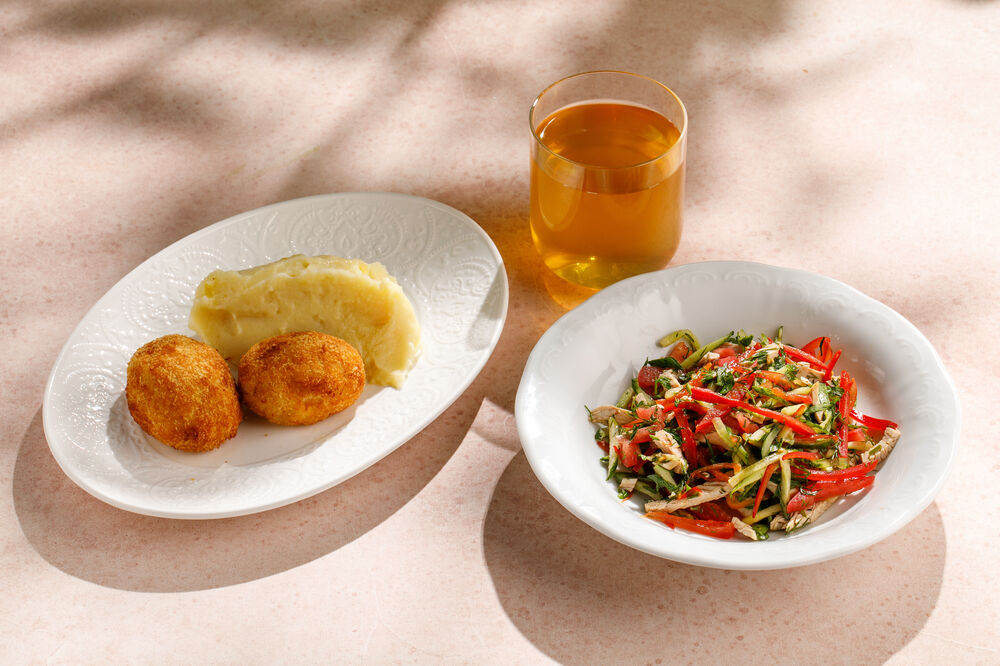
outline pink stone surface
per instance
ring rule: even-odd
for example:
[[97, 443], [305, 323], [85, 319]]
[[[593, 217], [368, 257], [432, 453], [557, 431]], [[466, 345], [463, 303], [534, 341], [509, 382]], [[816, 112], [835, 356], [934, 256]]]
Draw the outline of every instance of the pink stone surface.
[[[955, 0], [916, 3], [720, 2], [337, 2], [11, 0], [0, 4], [0, 378], [0, 663], [252, 663], [645, 664], [702, 663], [999, 664], [1000, 456], [996, 442], [1000, 370], [992, 352], [1000, 326], [997, 254], [1000, 243], [1000, 2]], [[527, 235], [527, 107], [540, 88], [566, 74], [597, 68], [628, 69], [660, 79], [680, 93], [690, 112], [686, 231], [674, 263], [739, 258], [817, 271], [851, 284], [905, 315], [937, 346], [961, 394], [963, 433], [954, 470], [942, 494], [916, 521], [865, 551], [824, 564], [784, 571], [749, 573], [703, 569], [656, 559], [611, 541], [567, 513], [538, 484], [520, 448], [513, 417], [514, 394], [528, 353], [544, 329], [586, 295], [545, 273]], [[362, 190], [406, 192], [439, 200], [472, 215], [493, 238], [506, 261], [511, 287], [510, 315], [496, 352], [473, 386], [421, 434], [364, 473], [308, 500], [252, 517], [192, 522], [148, 518], [109, 507], [76, 487], [54, 463], [40, 425], [43, 386], [60, 347], [91, 304], [141, 261], [181, 237], [238, 212], [307, 194]]]

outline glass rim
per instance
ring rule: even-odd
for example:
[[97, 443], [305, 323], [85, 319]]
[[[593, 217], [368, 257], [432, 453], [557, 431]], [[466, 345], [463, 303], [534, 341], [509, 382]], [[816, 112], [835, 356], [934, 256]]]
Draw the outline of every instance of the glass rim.
[[[664, 84], [657, 80], [647, 76], [623, 70], [612, 70], [591, 70], [565, 76], [546, 86], [535, 98], [528, 110], [529, 129], [536, 144], [540, 146], [546, 153], [573, 165], [592, 170], [609, 171], [617, 171], [644, 167], [660, 161], [681, 147], [686, 142], [688, 119], [686, 105], [674, 91]], [[681, 110], [682, 124], [677, 140], [668, 149], [656, 156], [644, 161], [631, 165], [616, 167], [608, 167], [580, 162], [555, 152], [548, 147], [538, 134], [533, 118], [537, 105], [544, 95], [558, 85], [572, 79], [596, 74], [617, 74], [644, 80], [654, 84], [663, 90], [676, 101]]]

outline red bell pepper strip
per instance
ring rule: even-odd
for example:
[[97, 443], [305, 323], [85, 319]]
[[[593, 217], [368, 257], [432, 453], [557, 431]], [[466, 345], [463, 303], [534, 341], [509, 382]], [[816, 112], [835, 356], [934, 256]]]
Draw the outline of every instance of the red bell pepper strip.
[[658, 521], [673, 529], [675, 527], [721, 539], [730, 539], [735, 533], [735, 528], [731, 521], [703, 520], [678, 516], [665, 511], [650, 511], [643, 516]]
[[697, 402], [684, 393], [681, 393], [669, 399], [665, 398], [657, 399], [656, 404], [662, 407], [666, 410], [674, 411], [682, 409], [690, 410], [699, 414], [705, 414], [708, 410], [705, 406]]
[[782, 460], [795, 459], [818, 459], [819, 457], [818, 453], [810, 451], [792, 451], [782, 455]]
[[852, 418], [866, 427], [875, 430], [884, 430], [889, 427], [894, 428], [898, 428], [898, 424], [891, 421], [868, 416], [860, 413], [855, 409], [852, 408], [850, 413]]
[[683, 408], [679, 408], [674, 412], [682, 437], [682, 451], [690, 466], [692, 467], [698, 464], [697, 447], [689, 422], [684, 412]]
[[754, 499], [753, 497], [748, 497], [743, 500], [736, 500], [732, 494], [728, 494], [724, 499], [727, 505], [732, 509], [737, 511], [753, 503]]
[[[702, 434], [713, 430], [714, 426], [713, 422], [714, 418], [721, 418], [726, 416], [732, 411], [732, 406], [721, 406], [713, 405], [695, 425], [694, 430], [695, 434]], [[737, 385], [725, 396], [735, 399], [742, 399], [746, 391], [745, 387], [741, 385]]]
[[832, 376], [833, 370], [842, 353], [842, 350], [837, 350], [832, 356], [828, 364], [828, 366], [824, 374], [824, 381], [829, 381]]
[[783, 400], [790, 403], [805, 404], [812, 404], [812, 397], [808, 394], [803, 395], [787, 393], [781, 389], [773, 386], [770, 390], [774, 395]]
[[828, 365], [816, 357], [797, 348], [785, 345], [784, 348], [786, 355], [791, 359], [805, 361], [816, 368], [825, 371], [828, 369]]
[[814, 355], [824, 363], [828, 362], [830, 354], [830, 339], [826, 336], [819, 336], [801, 347], [802, 352]]
[[844, 458], [848, 457], [849, 453], [848, 442], [848, 430], [850, 410], [852, 408], [850, 396], [850, 386], [853, 381], [847, 371], [842, 371], [840, 379], [840, 385], [843, 392], [839, 401], [838, 410], [840, 418], [838, 456]]
[[761, 478], [759, 486], [755, 496], [752, 516], [756, 517], [760, 505], [767, 485], [774, 472], [777, 468], [777, 464], [770, 464], [765, 470], [763, 477]]
[[755, 373], [761, 377], [769, 381], [776, 386], [786, 390], [793, 388], [793, 384], [783, 373], [767, 370], [760, 370]]
[[872, 461], [868, 463], [856, 465], [845, 469], [829, 471], [809, 470], [805, 477], [812, 481], [834, 481], [865, 476], [877, 466], [878, 461]]
[[700, 387], [695, 387], [690, 389], [692, 396], [697, 400], [717, 404], [723, 404], [736, 407], [762, 415], [789, 426], [793, 431], [803, 434], [814, 434], [813, 430], [803, 422], [779, 412], [759, 407], [743, 401], [730, 398]]
[[[739, 471], [740, 467], [738, 463], [728, 462], [723, 463], [717, 463], [697, 468], [690, 472], [690, 476], [693, 478], [701, 477], [707, 479], [711, 476], [717, 480], [724, 481], [728, 480], [732, 475]], [[728, 469], [731, 471], [727, 474], [721, 470]]]
[[801, 488], [789, 499], [786, 510], [789, 515], [805, 510], [817, 502], [830, 498], [848, 494], [871, 486], [874, 481], [875, 476], [864, 476], [856, 478], [848, 479], [836, 484], [825, 484], [812, 488]]

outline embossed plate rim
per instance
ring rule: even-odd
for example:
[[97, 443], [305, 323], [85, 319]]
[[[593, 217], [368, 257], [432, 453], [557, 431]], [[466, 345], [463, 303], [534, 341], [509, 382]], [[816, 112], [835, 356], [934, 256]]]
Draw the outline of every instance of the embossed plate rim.
[[[683, 265], [627, 279], [599, 292], [554, 323], [533, 348], [525, 367], [514, 404], [517, 428], [528, 463], [547, 491], [571, 513], [607, 536], [646, 553], [693, 565], [742, 570], [778, 569], [817, 563], [858, 551], [884, 539], [918, 516], [942, 489], [954, 460], [960, 428], [960, 408], [956, 389], [936, 351], [919, 330], [896, 311], [842, 282], [812, 272], [751, 262], [719, 261]], [[691, 328], [708, 339], [740, 326], [757, 333], [781, 324], [803, 336], [816, 325], [833, 326], [837, 329], [823, 331], [843, 343], [846, 353], [840, 365], [869, 377], [861, 386], [860, 399], [884, 400], [891, 413], [877, 413], [900, 422], [903, 439], [880, 470], [875, 484], [866, 494], [845, 499], [808, 529], [756, 543], [740, 539], [724, 541], [668, 528], [641, 517], [638, 507], [620, 503], [600, 467], [598, 450], [582, 407], [613, 402], [644, 355], [655, 357], [655, 340], [670, 329]], [[788, 317], [775, 321], [734, 321], [735, 316]], [[699, 330], [699, 325], [717, 327], [719, 331]]]
[[[296, 502], [345, 481], [403, 445], [458, 399], [483, 369], [499, 340], [508, 311], [509, 289], [503, 259], [486, 232], [468, 215], [437, 201], [408, 194], [381, 192], [346, 192], [315, 195], [272, 204], [230, 216], [182, 238], [140, 263], [99, 298], [69, 335], [50, 371], [43, 398], [43, 426], [51, 453], [68, 477], [88, 493], [114, 506], [140, 514], [181, 519], [222, 518], [256, 513]], [[146, 474], [110, 460], [116, 455], [109, 436], [121, 390], [106, 397], [84, 397], [67, 382], [75, 373], [107, 379], [112, 388], [124, 384], [124, 367], [107, 360], [130, 352], [154, 335], [177, 332], [193, 335], [185, 323], [194, 285], [206, 274], [187, 274], [184, 280], [147, 298], [167, 308], [170, 325], [131, 321], [121, 305], [126, 296], [146, 304], [136, 293], [157, 280], [150, 272], [171, 256], [192, 264], [214, 262], [212, 268], [241, 268], [279, 258], [295, 251], [338, 254], [338, 247], [359, 246], [371, 232], [386, 240], [371, 249], [378, 255], [344, 254], [387, 264], [414, 303], [425, 334], [425, 351], [401, 391], [384, 387], [358, 408], [353, 418], [319, 440], [329, 446], [301, 444], [305, 453], [292, 453], [245, 466], [227, 465], [208, 470], [142, 451], [166, 469], [167, 482], [145, 486]], [[405, 410], [410, 403], [421, 406], [419, 413], [403, 412], [390, 439], [357, 453], [358, 430], [376, 409], [394, 405]], [[261, 474], [270, 474], [276, 487], [250, 500]], [[168, 486], [190, 470], [191, 497]], [[471, 290], [460, 295], [442, 281], [471, 278]], [[455, 354], [463, 363], [447, 359], [441, 338], [451, 344], [456, 335]], [[245, 485], [227, 497], [218, 480]], [[96, 415], [77, 413], [88, 400], [101, 409]], [[110, 324], [102, 318], [117, 308], [123, 310]], [[101, 458], [94, 469], [86, 469], [78, 460], [90, 461]], [[103, 333], [98, 341], [83, 337], [83, 331]], [[294, 485], [288, 483], [289, 475], [306, 469]], [[312, 218], [335, 211], [339, 216], [320, 221]], [[422, 399], [414, 395], [420, 387], [432, 389]], [[79, 422], [87, 426], [79, 436], [71, 427]], [[428, 345], [428, 332], [441, 336]], [[410, 223], [411, 218], [424, 221], [423, 227]], [[349, 445], [340, 450], [338, 435]], [[351, 217], [368, 214], [364, 223]], [[356, 456], [344, 467], [344, 456]], [[391, 262], [403, 267], [394, 273]]]

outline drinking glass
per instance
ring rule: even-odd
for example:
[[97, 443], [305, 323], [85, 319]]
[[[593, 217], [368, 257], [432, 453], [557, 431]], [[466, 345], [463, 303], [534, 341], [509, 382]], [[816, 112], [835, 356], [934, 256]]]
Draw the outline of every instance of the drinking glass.
[[686, 146], [687, 113], [681, 99], [667, 87], [651, 78], [622, 71], [592, 71], [565, 77], [543, 90], [530, 106], [529, 119], [531, 132], [530, 225], [533, 241], [545, 264], [559, 276], [578, 285], [598, 289], [624, 278], [665, 267], [676, 252], [681, 237]]

